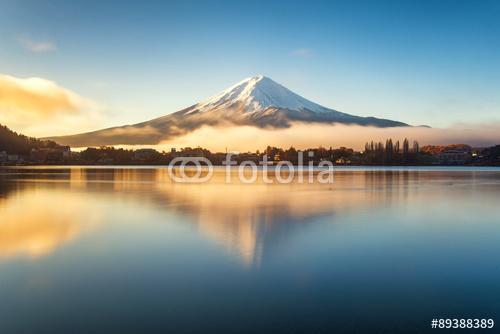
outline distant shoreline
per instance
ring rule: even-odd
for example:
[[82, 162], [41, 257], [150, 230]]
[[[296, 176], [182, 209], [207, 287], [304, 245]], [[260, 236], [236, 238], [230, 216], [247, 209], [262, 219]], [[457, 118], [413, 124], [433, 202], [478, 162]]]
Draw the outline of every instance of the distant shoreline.
[[[402, 168], [437, 167], [435, 168], [444, 167], [462, 167], [466, 168], [487, 167], [500, 167], [500, 164], [468, 164], [464, 165], [426, 164], [408, 164], [410, 165], [396, 164], [341, 164], [333, 166], [336, 168], [348, 168], [373, 167]], [[169, 167], [169, 164], [81, 164], [64, 164], [58, 163], [56, 164], [0, 164], [0, 168], [3, 167], [102, 167], [106, 168], [115, 167]], [[229, 166], [217, 164], [213, 164], [212, 166], [218, 168], [226, 168]], [[295, 167], [299, 167], [308, 168], [308, 165], [303, 165], [291, 164]], [[234, 165], [228, 167], [235, 169], [241, 165]], [[269, 164], [268, 167], [273, 168], [278, 164]], [[312, 166], [314, 168], [321, 168], [317, 164]], [[260, 169], [263, 166], [256, 166]]]

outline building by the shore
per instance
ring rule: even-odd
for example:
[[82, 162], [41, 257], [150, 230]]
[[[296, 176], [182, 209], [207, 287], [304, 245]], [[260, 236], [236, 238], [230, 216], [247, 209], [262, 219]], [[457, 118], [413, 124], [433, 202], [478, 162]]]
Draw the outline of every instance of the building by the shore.
[[456, 148], [454, 149], [445, 150], [437, 155], [438, 163], [442, 165], [464, 165], [472, 160], [472, 151], [468, 148]]
[[0, 163], [5, 163], [7, 161], [8, 155], [6, 151], [0, 151]]
[[40, 148], [31, 150], [29, 158], [30, 162], [39, 163], [47, 163], [62, 162], [70, 158], [71, 154], [71, 150], [69, 146], [62, 146], [64, 147], [50, 148]]

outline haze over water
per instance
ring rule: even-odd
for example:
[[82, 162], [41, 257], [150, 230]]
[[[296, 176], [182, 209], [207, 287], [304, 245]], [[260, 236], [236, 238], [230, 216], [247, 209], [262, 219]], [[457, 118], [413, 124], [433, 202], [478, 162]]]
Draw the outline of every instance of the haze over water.
[[390, 331], [419, 332], [429, 330], [431, 318], [492, 318], [499, 321], [500, 265], [500, 225], [499, 221], [500, 169], [432, 168], [357, 168], [336, 170], [334, 184], [257, 184], [225, 183], [223, 174], [217, 170], [211, 182], [199, 184], [172, 183], [165, 168], [51, 168], [0, 168], [0, 333], [84, 333], [170, 332], [174, 333], [243, 332], [280, 332]]

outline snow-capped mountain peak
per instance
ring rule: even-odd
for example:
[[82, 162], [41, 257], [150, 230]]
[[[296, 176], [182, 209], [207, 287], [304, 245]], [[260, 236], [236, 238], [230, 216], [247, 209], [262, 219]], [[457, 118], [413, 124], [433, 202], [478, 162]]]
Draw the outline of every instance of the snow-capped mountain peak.
[[326, 108], [302, 97], [269, 78], [261, 75], [245, 79], [203, 102], [191, 106], [187, 108], [155, 119], [140, 123], [69, 136], [47, 138], [64, 145], [70, 145], [76, 147], [112, 145], [136, 145], [153, 144], [182, 135], [206, 125], [213, 126], [230, 124], [260, 127], [270, 127], [281, 128], [291, 126], [292, 122], [312, 123], [343, 124], [354, 124], [362, 126], [389, 127], [408, 126], [404, 123], [396, 121], [371, 117], [361, 117]]
[[332, 111], [306, 99], [293, 92], [269, 78], [262, 75], [258, 75], [253, 77], [247, 78], [232, 86], [224, 90], [218, 94], [196, 105], [195, 109], [199, 112], [222, 108], [228, 109], [236, 107], [241, 108], [246, 112], [256, 112], [271, 108], [286, 109], [298, 111], [308, 110], [315, 112]]

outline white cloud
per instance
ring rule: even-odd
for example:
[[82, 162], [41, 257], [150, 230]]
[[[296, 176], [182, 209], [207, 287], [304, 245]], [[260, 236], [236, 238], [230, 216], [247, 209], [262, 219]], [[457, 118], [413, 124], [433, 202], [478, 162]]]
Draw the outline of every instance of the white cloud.
[[311, 49], [303, 48], [299, 48], [299, 49], [292, 50], [290, 54], [293, 56], [305, 58], [310, 57], [313, 53]]
[[57, 47], [55, 43], [51, 41], [45, 40], [41, 40], [37, 41], [32, 39], [32, 38], [25, 36], [23, 36], [18, 38], [18, 43], [26, 49], [34, 53], [44, 53], [53, 51], [57, 50]]
[[111, 85], [108, 82], [104, 81], [97, 81], [90, 83], [90, 85], [92, 88], [99, 89], [104, 89], [109, 87]]

